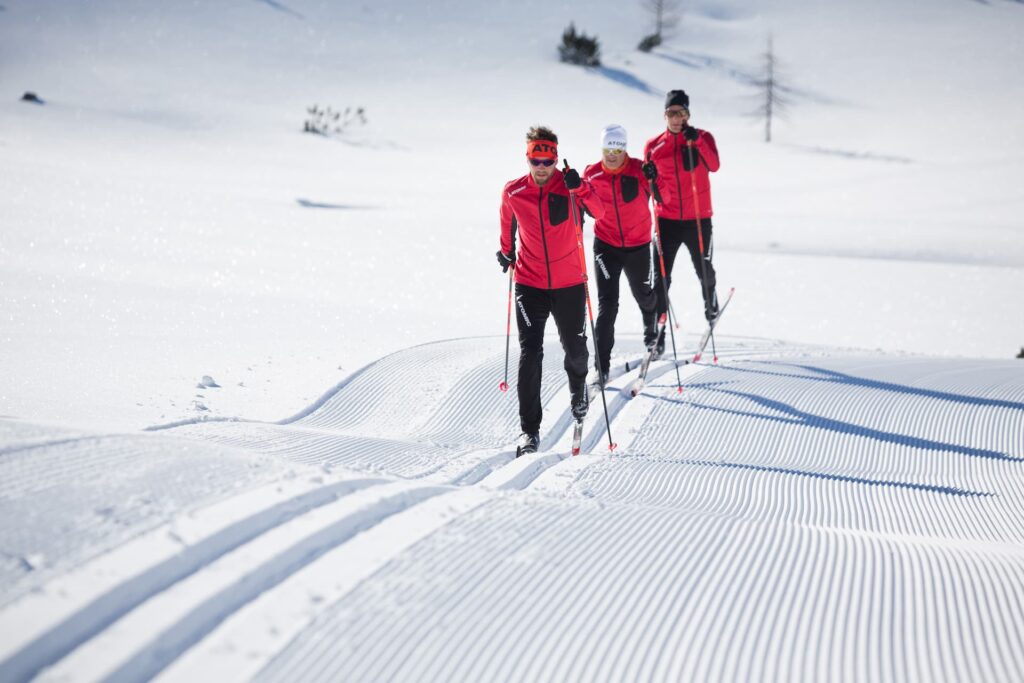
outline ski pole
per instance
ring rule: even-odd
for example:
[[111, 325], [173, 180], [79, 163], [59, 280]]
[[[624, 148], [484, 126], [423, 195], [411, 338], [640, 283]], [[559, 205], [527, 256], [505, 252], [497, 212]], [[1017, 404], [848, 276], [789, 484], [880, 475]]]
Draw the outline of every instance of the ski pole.
[[[577, 247], [583, 278], [587, 309], [593, 338], [595, 342], [595, 355], [596, 353], [596, 329], [589, 290], [587, 270], [583, 240], [582, 221], [576, 203], [575, 192], [569, 189], [570, 202], [577, 240]], [[610, 427], [603, 375], [599, 372], [599, 382], [610, 451], [614, 451], [618, 444], [613, 442]], [[567, 160], [563, 160], [564, 164], [564, 170], [568, 171], [570, 167]]]
[[[675, 340], [674, 335], [673, 320], [675, 316], [668, 293], [665, 264], [660, 235], [660, 229], [653, 201], [652, 201], [651, 206], [652, 221], [655, 229], [655, 244], [659, 259], [662, 287], [669, 315], [669, 329], [672, 343], [673, 357], [676, 375], [677, 375], [677, 393], [682, 393], [682, 387]], [[653, 180], [649, 181], [652, 199], [655, 197], [655, 186]], [[649, 164], [651, 160], [649, 156], [646, 160]]]
[[[711, 299], [707, 283], [707, 272], [700, 214], [699, 200], [696, 185], [696, 167], [694, 161], [692, 140], [687, 140], [687, 147], [690, 164], [691, 186], [697, 230], [702, 273], [702, 287], [706, 308]], [[717, 354], [714, 335], [714, 327], [709, 320], [714, 361], [717, 362]], [[693, 360], [699, 360], [699, 354]]]
[[504, 379], [499, 385], [499, 389], [503, 392], [507, 392], [508, 388], [508, 374], [509, 364], [510, 342], [511, 318], [512, 297], [513, 289], [513, 265], [510, 263], [509, 273], [507, 316], [506, 346]]

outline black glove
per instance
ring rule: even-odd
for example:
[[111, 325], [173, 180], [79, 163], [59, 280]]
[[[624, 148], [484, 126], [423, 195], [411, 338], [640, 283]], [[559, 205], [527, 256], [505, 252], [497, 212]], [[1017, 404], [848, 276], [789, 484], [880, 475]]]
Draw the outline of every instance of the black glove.
[[572, 190], [578, 189], [581, 185], [581, 180], [578, 172], [574, 169], [570, 169], [564, 172], [564, 183], [567, 189]]
[[685, 139], [689, 141], [695, 141], [699, 138], [699, 133], [698, 129], [691, 127], [686, 127], [683, 132]]
[[651, 161], [647, 161], [640, 166], [644, 176], [650, 181], [654, 181], [658, 176], [657, 168], [655, 164]]
[[514, 254], [507, 256], [500, 251], [496, 251], [497, 262], [501, 265], [503, 273], [507, 271], [514, 261]]

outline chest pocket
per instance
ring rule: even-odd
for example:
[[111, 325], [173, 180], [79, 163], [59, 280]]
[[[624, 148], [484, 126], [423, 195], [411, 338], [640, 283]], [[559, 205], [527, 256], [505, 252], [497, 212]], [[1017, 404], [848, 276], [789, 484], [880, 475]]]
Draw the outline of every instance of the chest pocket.
[[639, 182], [636, 177], [624, 175], [621, 179], [621, 192], [623, 201], [626, 203], [633, 201], [639, 195]]
[[566, 195], [553, 194], [548, 195], [548, 205], [549, 219], [552, 226], [562, 224], [569, 216], [569, 199]]
[[685, 171], [689, 171], [693, 170], [693, 167], [699, 165], [701, 162], [700, 152], [695, 148], [693, 148], [692, 153], [693, 164], [691, 164], [691, 153], [688, 146], [684, 146], [680, 148], [682, 159], [682, 165]]

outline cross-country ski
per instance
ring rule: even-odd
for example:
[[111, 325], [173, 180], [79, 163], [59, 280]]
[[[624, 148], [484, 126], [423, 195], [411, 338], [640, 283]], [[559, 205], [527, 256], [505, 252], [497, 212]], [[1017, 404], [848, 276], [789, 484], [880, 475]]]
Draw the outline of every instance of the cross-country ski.
[[[641, 362], [639, 375], [633, 382], [630, 389], [630, 393], [633, 398], [639, 395], [645, 386], [647, 376], [652, 361], [657, 352], [656, 346], [653, 343], [648, 349]], [[662, 314], [659, 318], [658, 325], [658, 332], [659, 336], [663, 334], [666, 323], [666, 315]]]
[[[708, 326], [701, 337], [696, 351], [693, 357], [693, 362], [699, 362], [706, 347], [714, 332], [714, 330], [720, 320], [733, 296], [735, 289], [731, 287], [724, 301], [721, 305], [715, 317], [709, 322]], [[716, 353], [713, 360], [716, 364], [719, 361]]]
[[573, 423], [573, 430], [571, 452], [574, 457], [580, 454], [581, 446], [583, 435], [584, 423], [584, 419], [576, 419]]

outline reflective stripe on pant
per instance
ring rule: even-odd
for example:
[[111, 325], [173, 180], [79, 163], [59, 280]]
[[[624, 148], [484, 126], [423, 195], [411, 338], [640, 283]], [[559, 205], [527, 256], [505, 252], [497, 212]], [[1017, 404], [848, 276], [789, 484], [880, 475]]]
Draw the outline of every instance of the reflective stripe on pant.
[[548, 316], [553, 315], [564, 353], [564, 368], [567, 374], [571, 392], [581, 391], [585, 383], [588, 364], [586, 298], [583, 284], [557, 289], [540, 289], [516, 283], [515, 288], [515, 302], [520, 348], [518, 391], [521, 427], [524, 432], [538, 433], [542, 418], [541, 386], [544, 332]]

